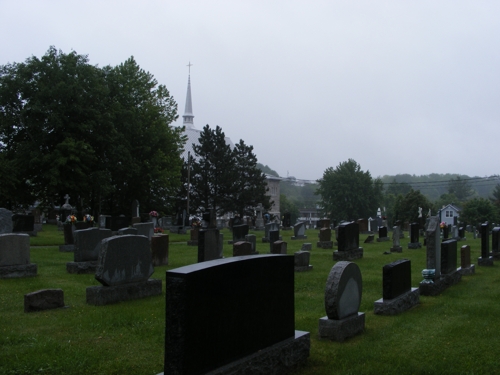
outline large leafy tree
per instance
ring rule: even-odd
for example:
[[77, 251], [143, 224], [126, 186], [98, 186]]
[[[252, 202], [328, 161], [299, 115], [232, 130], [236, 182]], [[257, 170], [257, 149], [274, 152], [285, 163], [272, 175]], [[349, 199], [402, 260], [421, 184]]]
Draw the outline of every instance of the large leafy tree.
[[472, 188], [470, 183], [466, 179], [462, 179], [459, 175], [455, 178], [450, 180], [448, 184], [448, 193], [454, 195], [459, 201], [454, 203], [463, 203], [472, 196], [473, 196], [475, 192]]
[[475, 225], [482, 223], [486, 221], [493, 222], [498, 222], [499, 212], [497, 208], [490, 200], [483, 198], [473, 198], [465, 203], [461, 212], [460, 213], [460, 221], [466, 222]]
[[412, 222], [418, 222], [419, 211], [419, 207], [422, 208], [422, 217], [425, 217], [429, 209], [433, 209], [434, 208], [432, 204], [419, 190], [415, 190], [411, 189], [406, 195], [398, 195], [395, 201], [393, 211], [393, 222], [398, 220]]
[[[35, 199], [46, 205], [62, 203], [64, 194], [69, 194], [78, 209], [88, 208], [95, 214], [101, 211], [109, 213], [128, 213], [132, 199], [141, 199], [143, 209], [160, 199], [165, 190], [176, 186], [181, 164], [179, 153], [183, 143], [179, 132], [168, 125], [176, 118], [176, 104], [163, 86], [157, 84], [153, 77], [140, 69], [132, 58], [116, 68], [109, 67], [101, 68], [89, 64], [88, 57], [73, 52], [66, 54], [51, 47], [42, 58], [30, 57], [23, 63], [14, 63], [0, 66], [0, 168], [15, 169], [11, 181], [5, 186], [11, 206], [33, 203]], [[16, 189], [9, 189], [14, 184]]]
[[355, 220], [361, 218], [366, 218], [375, 214], [378, 206], [382, 200], [382, 182], [378, 179], [373, 180], [369, 171], [364, 172], [356, 161], [350, 158], [347, 162], [341, 162], [334, 170], [331, 166], [325, 170], [322, 178], [318, 180], [319, 186], [316, 193], [321, 196], [320, 205], [325, 216], [337, 221], [342, 220]]

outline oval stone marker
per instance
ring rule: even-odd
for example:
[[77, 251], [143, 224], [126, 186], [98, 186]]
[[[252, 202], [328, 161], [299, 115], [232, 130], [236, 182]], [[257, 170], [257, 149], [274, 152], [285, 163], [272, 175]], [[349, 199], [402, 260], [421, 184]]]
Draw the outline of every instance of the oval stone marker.
[[360, 269], [357, 264], [346, 261], [339, 261], [332, 268], [327, 279], [325, 291], [325, 307], [328, 319], [339, 320], [358, 313], [360, 305], [362, 292], [362, 281]]

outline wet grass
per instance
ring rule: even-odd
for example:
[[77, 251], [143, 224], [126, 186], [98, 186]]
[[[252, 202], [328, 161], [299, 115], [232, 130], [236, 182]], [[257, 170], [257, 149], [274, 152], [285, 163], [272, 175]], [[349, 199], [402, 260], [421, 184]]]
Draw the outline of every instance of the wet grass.
[[[333, 264], [332, 250], [316, 249], [317, 230], [307, 230], [307, 240], [291, 240], [292, 231], [281, 231], [282, 239], [288, 243], [288, 254], [299, 250], [304, 242], [312, 242], [311, 263], [313, 270], [309, 272], [295, 273], [295, 329], [311, 332], [311, 354], [307, 363], [296, 370], [295, 374], [484, 374], [497, 373], [500, 364], [494, 352], [500, 341], [498, 317], [500, 313], [500, 270], [497, 263], [492, 267], [476, 267], [476, 275], [463, 277], [461, 282], [435, 297], [420, 296], [420, 305], [400, 315], [390, 317], [374, 315], [372, 303], [382, 297], [382, 266], [400, 258], [410, 259], [412, 264], [412, 286], [416, 287], [422, 278], [420, 273], [425, 267], [426, 256], [425, 249], [411, 250], [406, 249], [407, 239], [401, 240], [404, 253], [383, 255], [393, 245], [389, 243], [360, 244], [364, 249], [364, 258], [356, 261], [361, 270], [363, 281], [363, 293], [360, 311], [366, 313], [366, 325], [364, 333], [343, 343], [339, 343], [318, 339], [318, 319], [325, 315], [324, 302], [324, 289], [327, 276]], [[66, 272], [65, 263], [73, 260], [73, 254], [59, 252], [58, 248], [47, 246], [61, 244], [62, 233], [45, 226], [36, 239], [31, 237], [32, 245], [46, 236], [44, 246], [31, 248], [31, 262], [38, 264], [38, 276], [31, 279], [0, 279], [0, 374], [156, 374], [163, 371], [165, 295], [100, 307], [90, 306], [85, 303], [85, 288], [99, 284], [92, 275], [71, 275]], [[63, 288], [67, 308], [27, 314], [23, 312], [23, 295], [44, 288]], [[171, 237], [169, 265], [156, 268], [153, 277], [165, 281], [165, 271], [196, 262], [198, 248], [187, 246], [188, 235], [175, 235]], [[458, 245], [470, 244], [473, 264], [480, 254], [480, 240], [469, 240]], [[257, 250], [262, 254], [267, 253], [270, 245], [260, 242], [263, 232], [253, 232], [257, 237]], [[224, 254], [231, 257], [232, 247], [225, 242]], [[231, 235], [225, 229], [225, 239]], [[367, 235], [360, 235], [361, 243]]]

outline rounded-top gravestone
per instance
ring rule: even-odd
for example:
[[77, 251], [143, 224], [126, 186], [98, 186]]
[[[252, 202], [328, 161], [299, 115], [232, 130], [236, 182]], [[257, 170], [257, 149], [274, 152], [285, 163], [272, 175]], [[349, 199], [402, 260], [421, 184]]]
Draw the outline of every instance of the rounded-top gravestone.
[[339, 261], [332, 268], [327, 279], [325, 291], [325, 307], [328, 318], [334, 320], [340, 320], [358, 313], [360, 305], [362, 292], [362, 279], [360, 269], [356, 263], [345, 261]]

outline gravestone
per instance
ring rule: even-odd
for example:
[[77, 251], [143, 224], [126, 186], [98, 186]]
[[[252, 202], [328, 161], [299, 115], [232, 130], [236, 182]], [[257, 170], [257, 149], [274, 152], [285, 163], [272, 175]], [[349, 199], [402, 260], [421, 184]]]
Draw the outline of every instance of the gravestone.
[[294, 225], [294, 236], [291, 237], [292, 240], [303, 239], [307, 239], [307, 237], [305, 234], [305, 224], [304, 222], [300, 222]]
[[481, 266], [493, 266], [493, 258], [490, 254], [489, 249], [489, 227], [488, 222], [484, 222], [486, 223], [481, 224], [480, 228], [481, 240], [481, 257], [478, 258], [478, 265]]
[[137, 229], [137, 235], [142, 235], [147, 237], [150, 242], [154, 234], [154, 223], [150, 222], [146, 222], [144, 223], [137, 223], [133, 224], [133, 228]]
[[400, 230], [399, 231], [400, 239], [403, 239], [404, 237], [404, 224], [401, 220], [397, 220], [394, 224], [394, 226], [398, 226]]
[[272, 243], [271, 244], [271, 249], [270, 253], [273, 254], [287, 254], [287, 243], [283, 241], [279, 240]]
[[199, 230], [201, 229], [197, 226], [198, 227], [192, 227], [190, 231], [190, 240], [187, 242], [188, 246], [198, 246]]
[[37, 265], [30, 262], [30, 242], [29, 235], [24, 233], [6, 233], [4, 234], [0, 234], [0, 278], [20, 278], [36, 276], [37, 274]]
[[256, 213], [255, 229], [258, 230], [263, 230], [264, 228], [263, 209], [263, 207], [261, 203], [259, 203], [255, 209]]
[[402, 248], [400, 245], [400, 230], [401, 230], [399, 226], [394, 226], [393, 229], [393, 245], [390, 249], [391, 253], [394, 252], [400, 253], [402, 252]]
[[301, 247], [301, 250], [304, 251], [311, 251], [312, 249], [312, 244], [310, 243], [303, 243]]
[[459, 227], [458, 231], [459, 241], [464, 241], [466, 240], [464, 227], [462, 226], [460, 227]]
[[378, 235], [377, 242], [385, 242], [390, 240], [389, 236], [388, 238], [388, 234], [387, 227], [385, 226], [379, 226], [378, 229]]
[[105, 219], [105, 227], [106, 229], [110, 229], [112, 232], [116, 232], [120, 229], [128, 227], [131, 225], [131, 217], [119, 216], [106, 216]]
[[441, 274], [449, 274], [453, 272], [456, 272], [457, 268], [457, 240], [453, 239], [441, 242]]
[[125, 227], [127, 228], [122, 228], [117, 231], [117, 235], [138, 235], [138, 229], [133, 227]]
[[378, 221], [379, 220], [370, 218], [368, 219], [369, 231], [373, 233], [378, 232]]
[[64, 302], [64, 294], [62, 289], [44, 289], [29, 293], [24, 295], [24, 311], [25, 313], [42, 311], [52, 309], [60, 308], [65, 307]]
[[298, 272], [311, 271], [313, 268], [313, 266], [309, 264], [310, 258], [310, 252], [308, 251], [302, 251], [302, 250], [294, 253], [294, 271]]
[[470, 245], [465, 245], [461, 247], [461, 266], [460, 271], [462, 275], [462, 276], [475, 274], [475, 265], [471, 263]]
[[275, 241], [280, 241], [279, 230], [270, 230], [268, 234], [270, 253], [274, 252], [273, 251], [273, 245]]
[[[201, 263], [166, 271], [166, 307], [164, 374], [197, 374], [206, 373], [229, 374], [286, 374], [299, 363], [304, 362], [309, 355], [310, 341], [309, 333], [294, 330], [294, 284], [293, 257], [278, 255], [259, 255], [244, 257], [234, 257]], [[199, 318], [203, 311], [203, 319]]]
[[74, 231], [74, 237], [75, 241], [74, 248], [74, 261], [66, 264], [67, 272], [73, 274], [91, 274], [95, 273], [101, 249], [101, 242], [103, 239], [111, 237], [112, 234], [110, 229], [91, 228], [80, 230]]
[[333, 266], [328, 276], [325, 289], [325, 307], [327, 315], [319, 319], [319, 334], [321, 338], [326, 338], [335, 341], [342, 342], [346, 339], [354, 336], [363, 332], [365, 325], [365, 314], [358, 311], [360, 306], [362, 293], [362, 281], [360, 269], [355, 263], [344, 261], [340, 261]]
[[357, 220], [357, 222], [359, 226], [359, 230], [360, 234], [367, 234], [368, 230], [368, 219], [361, 218]]
[[241, 225], [234, 225], [232, 230], [233, 238], [231, 243], [245, 241], [245, 236], [248, 235], [249, 230], [249, 226], [247, 224], [243, 224]]
[[401, 259], [383, 266], [383, 298], [374, 302], [374, 313], [381, 315], [395, 315], [407, 310], [419, 304], [419, 288], [411, 288], [411, 261], [407, 259]]
[[414, 222], [410, 224], [410, 241], [408, 244], [408, 249], [417, 249], [421, 248], [421, 244], [419, 241], [419, 224]]
[[233, 243], [233, 257], [251, 255], [252, 253], [252, 244], [249, 242], [242, 241], [238, 241], [238, 242]]
[[[269, 232], [272, 231], [278, 231], [278, 237], [279, 235], [279, 226], [277, 223], [271, 222], [273, 223], [269, 223], [265, 224], [264, 228], [265, 234], [262, 240], [263, 243], [267, 243], [270, 242], [269, 237]], [[281, 237], [278, 238], [281, 239]]]
[[89, 304], [99, 306], [130, 300], [138, 299], [162, 294], [162, 280], [148, 279], [154, 272], [149, 240], [145, 236], [123, 235], [121, 236], [113, 236], [102, 240], [101, 250], [95, 275], [96, 280], [100, 282], [103, 286], [94, 286], [86, 288], [86, 302]]
[[359, 246], [359, 228], [358, 224], [354, 222], [346, 223], [344, 222], [338, 226], [337, 234], [338, 236], [338, 250], [333, 253], [333, 261], [346, 260], [352, 260], [359, 259], [363, 257], [363, 248]]
[[4, 208], [0, 208], [0, 234], [5, 234], [12, 233], [13, 231], [13, 226], [12, 215], [13, 215], [12, 211], [8, 210]]
[[59, 251], [62, 252], [73, 252], [74, 250], [74, 240], [73, 233], [75, 229], [75, 228], [73, 224], [68, 222], [64, 222], [63, 225], [64, 245], [60, 245], [59, 247]]
[[491, 232], [492, 238], [492, 246], [490, 255], [495, 259], [500, 259], [500, 227], [494, 227]]
[[252, 234], [249, 234], [245, 236], [245, 242], [249, 242], [251, 245], [251, 254], [254, 255], [259, 254], [259, 253], [256, 249], [256, 235]]
[[198, 262], [202, 262], [222, 258], [222, 245], [220, 235], [220, 231], [215, 228], [208, 228], [206, 229], [200, 229], [199, 233], [198, 242]]
[[319, 234], [319, 241], [317, 242], [317, 246], [318, 248], [327, 249], [332, 249], [333, 247], [333, 242], [331, 239], [332, 235], [331, 234], [331, 229], [327, 227], [324, 227], [320, 229]]
[[289, 229], [291, 226], [291, 214], [288, 212], [286, 212], [283, 216], [283, 224], [284, 229]]
[[448, 239], [449, 235], [449, 229], [448, 225], [445, 225], [442, 229], [442, 236], [443, 240], [444, 240]]
[[154, 235], [151, 239], [151, 248], [152, 260], [153, 266], [160, 266], [169, 264], [169, 234], [161, 234], [159, 235]]
[[373, 234], [369, 234], [371, 235], [368, 235], [364, 242], [365, 243], [373, 243], [375, 239]]
[[26, 233], [33, 236], [36, 236], [35, 227], [35, 219], [34, 215], [13, 214], [12, 219], [13, 224], [12, 231], [14, 233]]

